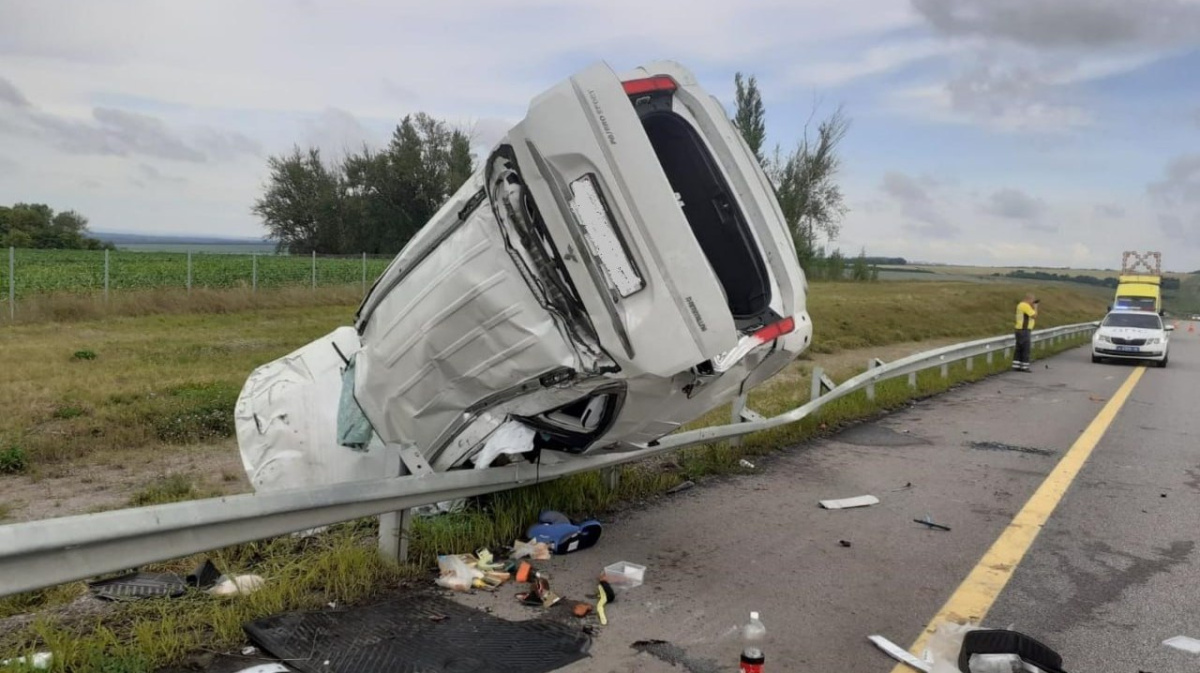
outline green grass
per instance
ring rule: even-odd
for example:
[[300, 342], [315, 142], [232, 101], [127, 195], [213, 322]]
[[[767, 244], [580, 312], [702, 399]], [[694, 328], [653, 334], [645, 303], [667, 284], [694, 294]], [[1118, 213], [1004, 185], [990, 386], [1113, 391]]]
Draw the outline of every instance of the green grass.
[[20, 474], [25, 472], [29, 466], [29, 459], [24, 449], [19, 446], [14, 445], [7, 448], [0, 450], [0, 474]]
[[130, 497], [127, 506], [132, 507], [140, 507], [213, 497], [221, 493], [209, 489], [199, 488], [193, 478], [184, 474], [177, 473], [164, 476], [145, 486]]
[[[1010, 361], [998, 356], [990, 366], [980, 356], [971, 372], [963, 362], [952, 364], [945, 379], [937, 368], [920, 373], [914, 390], [905, 378], [878, 383], [874, 401], [861, 392], [839, 399], [799, 423], [748, 436], [738, 448], [725, 443], [683, 450], [667, 465], [654, 461], [620, 467], [617, 489], [610, 489], [602, 475], [594, 472], [488, 496], [464, 513], [415, 521], [412, 540], [413, 566], [402, 567], [383, 561], [375, 551], [375, 523], [368, 519], [336, 526], [327, 533], [307, 539], [284, 537], [223, 549], [210, 555], [225, 572], [253, 572], [267, 578], [267, 587], [251, 596], [227, 601], [201, 595], [115, 606], [98, 626], [96, 620], [46, 615], [29, 625], [0, 636], [0, 658], [46, 649], [54, 652], [61, 671], [97, 670], [101, 663], [115, 670], [150, 671], [155, 667], [178, 663], [196, 649], [225, 650], [243, 644], [242, 622], [286, 610], [318, 608], [329, 602], [352, 603], [393, 591], [400, 579], [421, 577], [439, 553], [458, 553], [512, 542], [543, 508], [553, 508], [576, 516], [601, 515], [623, 505], [655, 497], [686, 479], [696, 480], [743, 471], [738, 461], [764, 455], [799, 442], [832, 433], [847, 424], [1010, 368]], [[766, 415], [773, 415], [806, 401], [807, 386], [790, 382], [765, 386], [751, 395], [750, 406]], [[84, 591], [78, 583], [0, 600], [0, 616], [69, 602]], [[187, 572], [201, 556], [149, 568]], [[1039, 359], [1082, 343], [1078, 340], [1037, 350]], [[160, 490], [173, 496], [184, 492], [184, 479]], [[721, 423], [728, 410], [716, 410], [710, 420]], [[859, 373], [853, 369], [842, 372], [838, 379]]]
[[[257, 257], [257, 285], [263, 289], [312, 285], [312, 260], [308, 256], [197, 253], [192, 255], [192, 287], [215, 289], [250, 287], [254, 284], [254, 264]], [[104, 289], [105, 252], [78, 250], [22, 250], [15, 251], [16, 297], [20, 300], [34, 295], [64, 292], [96, 292]], [[109, 253], [109, 291], [186, 288], [188, 281], [188, 254], [180, 252], [136, 252], [117, 251]], [[364, 264], [360, 256], [343, 257], [317, 257], [317, 286], [362, 285]], [[392, 260], [388, 257], [367, 257], [365, 268], [367, 282], [373, 281]], [[9, 284], [6, 249], [0, 268], [0, 288], [6, 301]]]

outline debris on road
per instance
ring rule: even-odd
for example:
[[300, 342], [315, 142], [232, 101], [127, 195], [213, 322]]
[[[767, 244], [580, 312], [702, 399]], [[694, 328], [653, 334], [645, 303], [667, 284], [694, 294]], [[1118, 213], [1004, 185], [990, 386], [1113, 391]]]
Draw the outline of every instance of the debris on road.
[[606, 580], [601, 580], [598, 585], [597, 590], [597, 600], [596, 611], [600, 621], [601, 625], [606, 626], [608, 622], [605, 607], [608, 603], [615, 601], [616, 595], [611, 585]]
[[844, 540], [839, 540], [839, 545], [845, 548], [849, 548], [853, 545], [850, 541], [846, 540], [842, 539]]
[[688, 673], [719, 673], [728, 670], [712, 659], [696, 659], [689, 657], [683, 648], [663, 640], [643, 640], [632, 643], [630, 647], [635, 650], [648, 654], [675, 667], [681, 667]]
[[1181, 635], [1163, 641], [1162, 645], [1193, 654], [1200, 654], [1200, 640], [1190, 637]]
[[242, 656], [250, 657], [251, 656], [256, 656], [258, 653], [258, 649], [252, 646], [247, 646], [242, 648], [241, 652]]
[[236, 673], [292, 673], [293, 670], [280, 663], [270, 663], [268, 664], [263, 664], [240, 670]]
[[822, 508], [831, 510], [855, 508], [870, 506], [880, 503], [878, 498], [872, 495], [865, 495], [856, 497], [842, 499], [826, 500], [819, 501]]
[[514, 542], [512, 554], [510, 558], [514, 560], [519, 560], [525, 558], [537, 561], [549, 560], [551, 556], [550, 549], [547, 544], [534, 541], [523, 542], [518, 540]]
[[756, 469], [754, 464], [744, 458], [739, 460], [739, 464], [743, 467], [750, 469]]
[[667, 490], [666, 494], [675, 494], [692, 488], [696, 485], [694, 481], [687, 480]]
[[265, 579], [257, 575], [241, 575], [230, 578], [223, 576], [219, 582], [208, 591], [212, 596], [226, 596], [247, 595], [261, 589], [265, 584]]
[[114, 577], [87, 583], [91, 593], [98, 598], [111, 601], [127, 601], [151, 598], [174, 598], [184, 595], [187, 591], [187, 585], [182, 578], [173, 573], [131, 572]]
[[931, 663], [918, 658], [882, 636], [876, 635], [872, 635], [867, 638], [882, 651], [891, 657], [915, 669], [928, 673], [932, 672], [932, 667]]
[[644, 581], [646, 566], [624, 561], [605, 566], [601, 579], [618, 590], [623, 591], [641, 586]]
[[539, 521], [527, 530], [527, 535], [533, 542], [545, 544], [552, 554], [561, 555], [593, 547], [602, 535], [602, 527], [599, 521], [592, 519], [585, 520], [576, 525], [566, 516], [556, 511], [548, 510], [539, 514]]
[[453, 662], [453, 670], [462, 673], [492, 673], [498, 671], [520, 671], [524, 673], [549, 673], [586, 658], [592, 640], [577, 626], [547, 619], [510, 621], [459, 604], [451, 599], [437, 595], [417, 594], [332, 612], [297, 611], [269, 616], [246, 624], [243, 628], [252, 643], [274, 658], [284, 661], [302, 673], [381, 673], [400, 670], [430, 670], [429, 662]]
[[1092, 395], [1089, 395], [1089, 400], [1095, 402], [1102, 402], [1106, 401], [1106, 398]]
[[914, 522], [924, 525], [932, 529], [942, 530], [947, 532], [951, 530], [950, 527], [933, 522], [930, 516], [928, 515], [923, 519], [913, 519]]

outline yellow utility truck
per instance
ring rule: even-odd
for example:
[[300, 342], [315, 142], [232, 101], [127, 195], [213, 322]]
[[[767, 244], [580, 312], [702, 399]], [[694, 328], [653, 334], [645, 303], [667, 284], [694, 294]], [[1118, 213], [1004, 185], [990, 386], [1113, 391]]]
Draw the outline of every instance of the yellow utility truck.
[[1141, 310], [1163, 314], [1162, 289], [1161, 252], [1140, 253], [1126, 250], [1123, 255], [1122, 267], [1112, 309]]

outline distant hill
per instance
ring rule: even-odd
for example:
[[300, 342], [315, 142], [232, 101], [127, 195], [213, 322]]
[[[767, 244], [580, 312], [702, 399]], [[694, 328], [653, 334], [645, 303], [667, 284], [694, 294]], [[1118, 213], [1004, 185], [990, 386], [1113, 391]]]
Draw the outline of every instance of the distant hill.
[[118, 246], [125, 245], [202, 245], [206, 246], [223, 245], [274, 245], [274, 241], [264, 238], [245, 237], [241, 238], [188, 235], [179, 236], [119, 233], [115, 232], [91, 231], [91, 236], [98, 239]]

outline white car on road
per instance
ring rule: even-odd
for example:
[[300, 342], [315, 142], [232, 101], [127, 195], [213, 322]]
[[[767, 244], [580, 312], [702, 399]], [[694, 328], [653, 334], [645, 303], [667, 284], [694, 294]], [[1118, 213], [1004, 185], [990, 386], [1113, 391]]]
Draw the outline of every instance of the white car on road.
[[1154, 361], [1159, 367], [1166, 367], [1169, 359], [1169, 337], [1175, 326], [1165, 324], [1159, 315], [1152, 312], [1132, 310], [1119, 310], [1108, 313], [1093, 337], [1092, 362], [1100, 362], [1108, 360]]
[[382, 474], [382, 444], [417, 447], [434, 470], [485, 467], [495, 457], [484, 449], [490, 437], [504, 438], [506, 455], [522, 447], [574, 453], [617, 451], [650, 443], [760, 384], [796, 358], [811, 343], [812, 327], [806, 308], [807, 283], [771, 184], [719, 102], [703, 90], [689, 71], [674, 62], [656, 62], [621, 76], [602, 63], [583, 70], [533, 99], [525, 118], [507, 133], [474, 174], [399, 254], [365, 297], [354, 323], [254, 372], [239, 397], [235, 420], [245, 465], [255, 487], [307, 485]]

